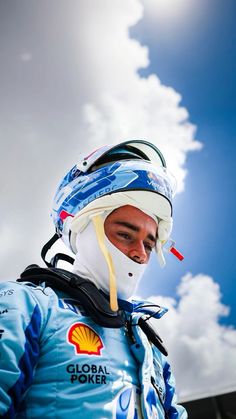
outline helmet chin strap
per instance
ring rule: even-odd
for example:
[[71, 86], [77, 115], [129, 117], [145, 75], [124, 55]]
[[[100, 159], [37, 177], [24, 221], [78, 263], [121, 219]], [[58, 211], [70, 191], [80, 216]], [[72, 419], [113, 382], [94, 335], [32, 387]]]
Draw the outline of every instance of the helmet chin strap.
[[118, 311], [117, 290], [115, 274], [115, 270], [112, 258], [105, 244], [105, 237], [104, 224], [101, 216], [100, 215], [96, 215], [92, 217], [92, 221], [94, 225], [95, 230], [98, 242], [98, 243], [106, 261], [108, 267], [109, 273], [109, 280], [110, 300], [110, 304], [111, 310], [115, 312]]

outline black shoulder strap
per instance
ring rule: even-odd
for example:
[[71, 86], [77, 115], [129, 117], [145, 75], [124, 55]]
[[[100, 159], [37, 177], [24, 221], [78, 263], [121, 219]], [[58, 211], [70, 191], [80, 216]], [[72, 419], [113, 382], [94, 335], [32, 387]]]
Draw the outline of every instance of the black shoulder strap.
[[103, 327], [116, 328], [122, 327], [125, 323], [122, 312], [113, 312], [110, 308], [108, 300], [105, 297], [92, 282], [75, 274], [60, 268], [42, 268], [37, 265], [30, 265], [25, 270], [17, 281], [19, 282], [28, 281], [38, 285], [43, 282], [47, 283], [51, 287], [67, 293], [72, 298], [76, 299], [81, 305], [89, 316], [98, 324]]
[[163, 343], [163, 341], [159, 335], [158, 336], [157, 331], [152, 328], [150, 324], [141, 317], [138, 322], [138, 324], [143, 331], [151, 342], [166, 356], [168, 356], [168, 353], [166, 348]]

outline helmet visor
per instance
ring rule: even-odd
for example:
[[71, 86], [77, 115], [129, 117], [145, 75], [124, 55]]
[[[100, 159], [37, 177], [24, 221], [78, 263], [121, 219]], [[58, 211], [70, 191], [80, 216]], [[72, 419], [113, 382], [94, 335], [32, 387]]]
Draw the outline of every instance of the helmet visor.
[[148, 161], [155, 165], [159, 167], [166, 167], [166, 163], [164, 158], [162, 154], [158, 148], [152, 144], [146, 141], [140, 140], [135, 140], [131, 141], [127, 141], [114, 146], [112, 145], [108, 145], [100, 148], [91, 153], [87, 156], [83, 157], [76, 165], [79, 170], [83, 172], [93, 171], [112, 162], [117, 161], [128, 160], [141, 160]]

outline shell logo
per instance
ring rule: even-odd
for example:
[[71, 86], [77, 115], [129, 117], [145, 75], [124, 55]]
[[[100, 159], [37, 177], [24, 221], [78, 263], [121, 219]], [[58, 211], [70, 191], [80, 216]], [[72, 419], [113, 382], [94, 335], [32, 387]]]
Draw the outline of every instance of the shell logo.
[[92, 328], [87, 325], [83, 323], [74, 323], [70, 328], [68, 332], [68, 342], [75, 346], [76, 354], [81, 354], [96, 355], [101, 356], [101, 350], [104, 346], [102, 341], [100, 337]]

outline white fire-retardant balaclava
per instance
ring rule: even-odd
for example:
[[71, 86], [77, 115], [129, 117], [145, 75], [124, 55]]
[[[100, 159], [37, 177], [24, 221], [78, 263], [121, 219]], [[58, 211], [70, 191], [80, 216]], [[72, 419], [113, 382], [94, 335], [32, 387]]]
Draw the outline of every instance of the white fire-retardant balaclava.
[[[81, 232], [77, 234], [76, 241], [76, 247], [77, 251], [73, 268], [73, 272], [94, 282], [97, 287], [107, 294], [109, 294], [110, 288], [110, 280], [109, 263], [104, 255], [102, 245], [100, 244], [100, 240], [102, 240], [108, 254], [110, 255], [111, 261], [114, 267], [114, 273], [116, 282], [117, 294], [118, 298], [126, 300], [134, 294], [138, 286], [140, 280], [148, 264], [140, 264], [131, 259], [114, 246], [103, 232], [102, 236], [99, 240], [95, 217], [92, 217], [91, 221], [88, 224]], [[100, 224], [104, 232], [104, 222], [109, 213], [106, 211], [100, 218]]]

